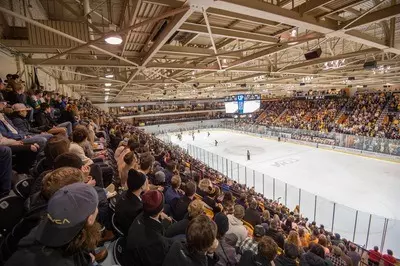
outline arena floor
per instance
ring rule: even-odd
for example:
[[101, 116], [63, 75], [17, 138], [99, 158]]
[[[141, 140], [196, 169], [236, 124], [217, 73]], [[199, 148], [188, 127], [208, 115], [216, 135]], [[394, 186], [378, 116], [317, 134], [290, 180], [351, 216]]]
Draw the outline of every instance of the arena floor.
[[[335, 212], [334, 231], [341, 233], [345, 237], [352, 240], [355, 222], [356, 210], [358, 211], [355, 243], [365, 244], [369, 218], [369, 214], [373, 214], [371, 221], [371, 226], [368, 246], [375, 245], [380, 245], [385, 221], [384, 217], [389, 218], [388, 229], [385, 247], [395, 249], [397, 245], [396, 238], [400, 239], [400, 222], [391, 219], [400, 220], [400, 209], [397, 205], [400, 201], [400, 164], [392, 162], [306, 146], [256, 137], [224, 130], [210, 131], [211, 135], [207, 138], [207, 131], [196, 133], [194, 142], [188, 132], [184, 133], [183, 140], [179, 141], [175, 134], [171, 135], [171, 141], [185, 148], [190, 144], [204, 149], [209, 152], [233, 161], [231, 169], [228, 161], [228, 173], [239, 173], [240, 182], [244, 183], [244, 168], [246, 167], [248, 184], [253, 187], [253, 174], [252, 169], [256, 171], [254, 177], [255, 182], [254, 186], [258, 192], [263, 192], [262, 174], [264, 174], [264, 190], [271, 191], [272, 184], [271, 177], [276, 179], [276, 198], [281, 195], [284, 200], [284, 182], [288, 183], [288, 195], [287, 204], [292, 210], [299, 201], [298, 188], [302, 188], [301, 197], [301, 211], [313, 220], [315, 198], [318, 194], [316, 222], [324, 224], [330, 231], [332, 224], [333, 202], [337, 203]], [[251, 152], [251, 161], [246, 160], [246, 150]], [[213, 146], [216, 139], [219, 143], [217, 147]], [[221, 170], [221, 158], [218, 165]], [[235, 162], [239, 164], [239, 170]]]

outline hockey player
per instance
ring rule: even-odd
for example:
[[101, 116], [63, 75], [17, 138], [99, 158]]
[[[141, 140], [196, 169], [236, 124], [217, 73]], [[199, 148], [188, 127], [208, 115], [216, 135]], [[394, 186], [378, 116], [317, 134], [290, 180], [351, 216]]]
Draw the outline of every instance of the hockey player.
[[251, 151], [247, 150], [247, 160], [250, 160], [250, 152]]
[[218, 144], [218, 141], [216, 139], [215, 141], [215, 146], [219, 145]]
[[210, 136], [210, 132], [208, 132], [208, 138]]

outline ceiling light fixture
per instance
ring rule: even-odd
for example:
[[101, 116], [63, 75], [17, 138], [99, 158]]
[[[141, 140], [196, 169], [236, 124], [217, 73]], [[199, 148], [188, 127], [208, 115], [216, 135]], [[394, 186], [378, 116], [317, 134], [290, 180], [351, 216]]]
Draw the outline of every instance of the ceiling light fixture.
[[112, 78], [115, 76], [112, 74], [106, 74], [105, 77], [108, 78]]
[[104, 91], [106, 91], [106, 92], [111, 90], [109, 88], [105, 88]]
[[297, 30], [295, 29], [294, 28], [291, 32], [291, 37], [296, 37], [297, 33]]
[[111, 36], [110, 36], [105, 39], [105, 42], [112, 45], [118, 45], [122, 43], [122, 37], [120, 35], [116, 34]]
[[104, 85], [107, 87], [111, 86], [113, 84], [109, 83], [105, 83]]

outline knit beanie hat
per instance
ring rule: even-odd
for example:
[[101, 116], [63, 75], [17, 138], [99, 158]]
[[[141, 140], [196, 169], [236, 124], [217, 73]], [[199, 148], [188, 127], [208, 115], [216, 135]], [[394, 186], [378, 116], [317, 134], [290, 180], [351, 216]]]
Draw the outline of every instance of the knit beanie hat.
[[134, 169], [130, 169], [128, 173], [127, 184], [129, 192], [130, 191], [135, 191], [142, 187], [145, 183], [147, 178], [143, 173], [139, 172]]
[[161, 212], [163, 210], [164, 204], [164, 194], [157, 190], [152, 190], [147, 192], [142, 195], [143, 209], [144, 214], [148, 216], [152, 216], [157, 214]]

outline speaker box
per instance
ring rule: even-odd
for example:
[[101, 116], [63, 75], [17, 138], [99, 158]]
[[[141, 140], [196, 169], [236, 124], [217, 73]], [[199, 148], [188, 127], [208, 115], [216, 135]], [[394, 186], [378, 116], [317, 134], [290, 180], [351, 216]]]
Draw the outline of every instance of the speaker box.
[[374, 61], [365, 62], [363, 67], [365, 70], [369, 70], [376, 69], [377, 67], [377, 63], [374, 59]]
[[318, 58], [321, 56], [322, 52], [321, 48], [318, 48], [305, 54], [304, 55], [306, 60], [310, 60]]

